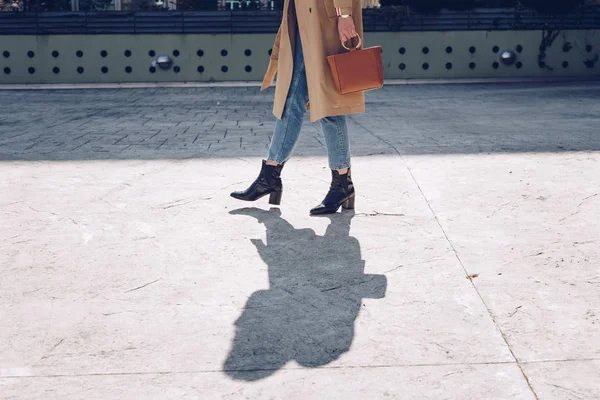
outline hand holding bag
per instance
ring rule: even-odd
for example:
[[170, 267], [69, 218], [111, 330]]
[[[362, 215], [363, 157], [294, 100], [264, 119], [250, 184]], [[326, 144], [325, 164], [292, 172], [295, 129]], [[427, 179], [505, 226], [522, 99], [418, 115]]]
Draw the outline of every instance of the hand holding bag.
[[339, 93], [346, 94], [370, 90], [379, 88], [383, 86], [382, 48], [379, 46], [361, 49], [362, 41], [359, 35], [359, 42], [357, 46], [350, 49], [342, 42], [342, 46], [349, 51], [336, 55], [328, 56], [327, 60], [331, 69], [334, 82]]

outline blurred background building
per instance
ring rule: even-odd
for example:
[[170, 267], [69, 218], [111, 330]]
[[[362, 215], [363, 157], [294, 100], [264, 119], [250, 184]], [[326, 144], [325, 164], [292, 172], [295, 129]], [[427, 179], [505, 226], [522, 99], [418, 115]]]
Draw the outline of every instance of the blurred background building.
[[[0, 0], [0, 50], [0, 83], [179, 82], [260, 81], [269, 59], [274, 35], [281, 24], [281, 11], [285, 0]], [[600, 0], [361, 0], [364, 9], [365, 46], [380, 45], [383, 49], [385, 79], [433, 79], [600, 76]]]
[[[250, 9], [271, 10], [279, 9], [283, 3], [283, 0], [0, 0], [0, 11], [8, 12], [23, 11], [120, 11], [145, 10], [149, 11], [172, 10], [246, 10]], [[379, 0], [362, 0], [364, 8], [372, 8], [381, 6]]]
[[[158, 11], [178, 10], [191, 11], [226, 10], [280, 10], [285, 0], [0, 0], [0, 12], [31, 11]], [[382, 6], [408, 6], [418, 11], [429, 10], [449, 9], [464, 10], [475, 8], [496, 8], [522, 6], [542, 10], [563, 6], [567, 7], [581, 4], [590, 5], [600, 5], [600, 0], [362, 0], [363, 8], [376, 8]]]

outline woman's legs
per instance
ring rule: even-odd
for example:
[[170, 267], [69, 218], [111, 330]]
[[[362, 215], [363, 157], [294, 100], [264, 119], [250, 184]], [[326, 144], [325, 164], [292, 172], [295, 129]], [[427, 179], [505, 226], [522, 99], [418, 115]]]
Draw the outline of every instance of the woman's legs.
[[351, 176], [350, 167], [350, 154], [348, 132], [347, 124], [345, 116], [324, 117], [321, 121], [323, 132], [325, 137], [329, 161], [329, 165], [332, 171], [332, 180], [329, 191], [321, 203], [310, 211], [310, 215], [318, 215], [335, 213], [341, 207], [344, 209], [354, 209], [355, 195], [355, 191]]
[[[291, 156], [299, 137], [308, 101], [308, 88], [300, 35], [297, 30], [294, 54], [293, 73], [283, 113], [282, 118], [276, 122], [268, 153], [267, 160], [263, 161], [263, 167], [259, 176], [249, 188], [244, 191], [234, 192], [230, 196], [241, 200], [252, 201], [269, 194], [271, 204], [280, 204], [283, 187], [280, 176], [283, 165]], [[334, 116], [321, 119], [322, 128], [325, 138], [330, 168], [332, 169], [332, 182], [328, 193], [323, 201], [316, 207], [311, 210], [311, 215], [327, 214], [336, 212], [340, 206], [346, 209], [353, 209], [355, 194], [350, 171], [350, 154], [347, 123], [345, 116]]]
[[[285, 163], [291, 156], [299, 137], [307, 104], [309, 100], [308, 89], [301, 39], [297, 29], [294, 53], [293, 74], [282, 118], [276, 122], [268, 153], [267, 160], [267, 165], [277, 165]], [[325, 137], [328, 154], [330, 168], [344, 174], [350, 166], [350, 154], [347, 123], [345, 116], [324, 117], [321, 121], [322, 129]]]
[[275, 126], [268, 153], [267, 160], [267, 164], [272, 165], [284, 164], [291, 156], [299, 137], [308, 100], [308, 89], [301, 40], [297, 30], [294, 54], [293, 73], [291, 82], [281, 120], [277, 120]]
[[270, 194], [269, 204], [280, 204], [283, 188], [280, 176], [283, 165], [290, 157], [298, 140], [308, 100], [308, 89], [300, 36], [297, 30], [296, 35], [296, 42], [294, 51], [293, 74], [282, 118], [276, 122], [268, 153], [267, 160], [263, 161], [263, 165], [260, 173], [256, 180], [246, 190], [233, 192], [231, 196], [237, 199], [248, 201], [253, 201]]
[[350, 167], [350, 152], [348, 132], [347, 122], [345, 116], [334, 116], [321, 119], [322, 128], [325, 138], [328, 155], [330, 169], [335, 170], [342, 174], [346, 173], [348, 168]]

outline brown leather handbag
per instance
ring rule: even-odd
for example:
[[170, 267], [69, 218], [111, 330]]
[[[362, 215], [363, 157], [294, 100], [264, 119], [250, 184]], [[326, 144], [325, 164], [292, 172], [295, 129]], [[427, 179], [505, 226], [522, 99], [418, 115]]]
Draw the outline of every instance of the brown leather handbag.
[[358, 36], [359, 41], [357, 46], [350, 49], [342, 43], [343, 47], [348, 51], [340, 54], [328, 56], [327, 60], [331, 69], [334, 82], [339, 93], [346, 94], [370, 90], [379, 88], [383, 86], [383, 77], [382, 50], [380, 46], [372, 47], [364, 49], [360, 49], [362, 41]]

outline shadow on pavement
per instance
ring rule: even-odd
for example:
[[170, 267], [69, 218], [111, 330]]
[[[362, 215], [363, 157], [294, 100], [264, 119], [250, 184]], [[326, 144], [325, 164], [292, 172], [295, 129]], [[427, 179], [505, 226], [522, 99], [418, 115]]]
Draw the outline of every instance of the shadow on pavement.
[[292, 360], [305, 367], [316, 367], [325, 365], [337, 359], [350, 348], [354, 335], [354, 324], [360, 310], [363, 298], [384, 298], [388, 281], [384, 275], [364, 274], [365, 265], [358, 240], [349, 235], [353, 213], [338, 213], [332, 218], [324, 236], [316, 235], [312, 229], [296, 229], [280, 216], [279, 209], [263, 210], [255, 208], [243, 208], [231, 212], [231, 214], [252, 216], [266, 226], [266, 244], [261, 240], [252, 240], [260, 256], [268, 266], [269, 289], [257, 291], [250, 296], [242, 314], [235, 323], [236, 335], [229, 355], [224, 364], [225, 372], [234, 379], [252, 381], [268, 377]]

